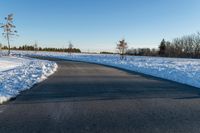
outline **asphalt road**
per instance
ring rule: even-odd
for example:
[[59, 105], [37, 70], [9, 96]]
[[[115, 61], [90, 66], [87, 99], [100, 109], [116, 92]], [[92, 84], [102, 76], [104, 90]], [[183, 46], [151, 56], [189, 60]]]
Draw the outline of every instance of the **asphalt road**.
[[152, 77], [108, 67], [92, 64], [76, 62], [57, 60], [59, 67], [58, 71], [53, 75], [43, 82], [24, 92], [15, 99], [3, 105], [0, 105], [0, 133], [200, 133], [200, 90], [192, 87]]

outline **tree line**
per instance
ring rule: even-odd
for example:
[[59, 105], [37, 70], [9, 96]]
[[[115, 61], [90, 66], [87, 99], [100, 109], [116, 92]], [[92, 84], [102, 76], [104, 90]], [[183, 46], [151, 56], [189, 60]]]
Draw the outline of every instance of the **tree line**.
[[[124, 38], [123, 41], [119, 41], [119, 44], [117, 44], [117, 49], [119, 49], [119, 52], [122, 56], [126, 55], [145, 56], [154, 56], [167, 57], [171, 57], [190, 58], [200, 58], [200, 33], [195, 33], [197, 34], [193, 34], [184, 36], [178, 38], [174, 38], [171, 42], [169, 41], [165, 41], [165, 39], [162, 40], [158, 48], [151, 48], [153, 49], [147, 48], [135, 48], [127, 49], [127, 43], [125, 43], [126, 45], [124, 46]], [[124, 50], [125, 51], [127, 52], [124, 53]], [[123, 49], [123, 52], [122, 51], [121, 49]], [[119, 45], [120, 43], [120, 47]]]
[[132, 48], [127, 50], [127, 55], [143, 56], [158, 56], [158, 49], [152, 48], [154, 49], [146, 48], [138, 48], [136, 49]]
[[159, 47], [159, 54], [160, 56], [169, 57], [173, 57], [190, 58], [200, 58], [200, 33], [196, 33], [196, 34], [189, 35], [178, 38], [173, 39], [170, 43], [170, 41], [166, 41], [163, 39]]
[[117, 48], [119, 55], [120, 53], [120, 58], [121, 60], [126, 59], [126, 55], [139, 56], [158, 56], [158, 51], [157, 49], [143, 48], [139, 48], [135, 49], [135, 48], [128, 49], [128, 43], [124, 40], [126, 39], [124, 39], [120, 40], [117, 44]]
[[[36, 45], [22, 45], [24, 46], [14, 47], [9, 48], [12, 50], [16, 50], [29, 51], [41, 51], [56, 52], [61, 52], [76, 53], [81, 53], [81, 50], [77, 48], [70, 47], [66, 48], [51, 48], [45, 47], [45, 48], [34, 46]], [[2, 49], [7, 50], [8, 48], [7, 46], [3, 46]]]

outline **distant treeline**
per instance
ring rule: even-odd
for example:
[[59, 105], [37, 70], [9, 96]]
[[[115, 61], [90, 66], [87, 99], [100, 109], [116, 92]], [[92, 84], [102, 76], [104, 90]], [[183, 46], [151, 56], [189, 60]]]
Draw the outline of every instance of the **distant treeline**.
[[128, 49], [126, 53], [128, 55], [143, 56], [158, 56], [158, 49], [143, 48], [136, 48], [138, 49], [131, 48], [133, 49]]
[[161, 56], [170, 57], [174, 57], [191, 58], [200, 58], [200, 33], [196, 33], [196, 34], [189, 35], [178, 38], [173, 39], [172, 42], [166, 41], [163, 39], [159, 47], [159, 55]]
[[100, 52], [100, 54], [115, 54], [112, 52], [106, 52], [102, 51], [104, 52]]
[[[77, 48], [46, 48], [48, 47], [45, 48], [32, 46], [30, 45], [22, 45], [24, 46], [15, 47], [11, 47], [11, 50], [17, 50], [32, 51], [42, 51], [57, 52], [62, 52], [77, 53], [81, 53], [81, 50]], [[7, 46], [3, 46], [2, 49], [8, 49], [8, 47]]]
[[[135, 48], [130, 49], [126, 49], [126, 55], [145, 56], [151, 56], [170, 57], [191, 58], [200, 58], [200, 33], [196, 33], [196, 34], [189, 35], [178, 38], [173, 39], [170, 43], [170, 41], [165, 41], [165, 39], [162, 40], [158, 48], [156, 49], [145, 48], [141, 48], [133, 49]], [[45, 48], [37, 47], [37, 45], [22, 45], [24, 46], [16, 47], [12, 47], [11, 50], [20, 50], [39, 51], [43, 51], [62, 52], [77, 53], [81, 53], [81, 50], [77, 48], [73, 48], [73, 45], [69, 46], [69, 48]], [[115, 53], [103, 51], [99, 53], [102, 54], [115, 54]], [[8, 47], [7, 46], [3, 46], [2, 49], [8, 49]]]
[[162, 40], [158, 48], [158, 49], [143, 48], [133, 49], [128, 49], [126, 53], [128, 55], [145, 56], [155, 56], [168, 57], [172, 57], [189, 58], [200, 58], [200, 33], [196, 33], [196, 34], [189, 35], [178, 38], [173, 39], [170, 43], [170, 41], [165, 41], [165, 39]]

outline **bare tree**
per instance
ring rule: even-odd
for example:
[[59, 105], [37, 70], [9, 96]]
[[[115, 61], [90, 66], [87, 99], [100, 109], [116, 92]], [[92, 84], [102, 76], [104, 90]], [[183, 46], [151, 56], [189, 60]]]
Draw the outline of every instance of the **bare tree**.
[[37, 53], [38, 47], [37, 41], [36, 43], [35, 41], [34, 48], [35, 53]]
[[68, 51], [70, 54], [70, 56], [73, 51], [73, 47], [74, 47], [72, 43], [70, 41], [68, 47]]
[[0, 43], [0, 55], [1, 57], [2, 47], [3, 45]]
[[120, 58], [122, 61], [125, 57], [125, 56], [128, 46], [127, 41], [126, 43], [125, 39], [123, 39], [119, 41], [117, 45], [117, 50], [118, 48], [120, 54]]
[[198, 32], [194, 40], [195, 47], [194, 48], [194, 54], [196, 58], [200, 58], [200, 33]]
[[2, 50], [2, 46], [3, 46], [0, 42], [0, 50]]
[[14, 14], [9, 14], [6, 18], [5, 16], [6, 23], [1, 25], [0, 28], [4, 28], [2, 29], [4, 30], [2, 34], [7, 40], [8, 44], [8, 55], [10, 55], [10, 38], [13, 36], [18, 35], [16, 33], [18, 32], [14, 29], [17, 27], [13, 24], [13, 18], [14, 20], [13, 15]]

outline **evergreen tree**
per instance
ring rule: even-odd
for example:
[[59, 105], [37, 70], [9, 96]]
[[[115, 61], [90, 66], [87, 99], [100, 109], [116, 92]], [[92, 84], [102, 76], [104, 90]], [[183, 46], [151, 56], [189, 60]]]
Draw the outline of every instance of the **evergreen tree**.
[[165, 39], [163, 39], [160, 44], [159, 49], [159, 55], [161, 56], [165, 56], [166, 50], [166, 43]]

